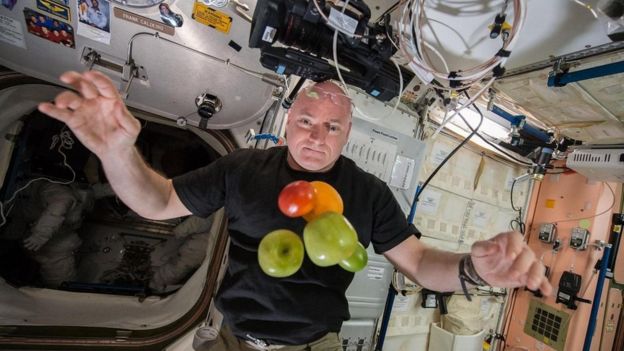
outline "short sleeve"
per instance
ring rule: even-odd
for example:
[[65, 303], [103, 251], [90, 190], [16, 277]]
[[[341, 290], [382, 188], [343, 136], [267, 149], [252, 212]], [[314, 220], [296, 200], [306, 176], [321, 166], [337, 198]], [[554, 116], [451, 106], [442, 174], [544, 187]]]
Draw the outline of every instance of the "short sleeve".
[[208, 165], [172, 179], [174, 189], [181, 201], [190, 212], [197, 216], [206, 217], [225, 205], [226, 181], [227, 174], [230, 163], [229, 155], [223, 157]]
[[413, 224], [408, 223], [406, 217], [391, 191], [384, 183], [382, 183], [380, 196], [376, 200], [374, 206], [373, 232], [371, 241], [376, 253], [381, 254], [391, 249], [402, 242], [410, 236], [413, 235], [420, 239], [421, 234]]

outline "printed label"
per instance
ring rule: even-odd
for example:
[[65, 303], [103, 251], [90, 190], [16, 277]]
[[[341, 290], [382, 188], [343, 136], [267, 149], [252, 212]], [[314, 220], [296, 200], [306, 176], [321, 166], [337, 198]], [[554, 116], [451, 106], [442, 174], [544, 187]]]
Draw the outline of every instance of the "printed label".
[[196, 21], [203, 24], [213, 28], [224, 33], [229, 33], [231, 26], [232, 22], [232, 18], [227, 14], [211, 8], [199, 2], [195, 2], [193, 10], [192, 18]]
[[0, 41], [4, 42], [8, 44], [20, 47], [26, 49], [23, 31], [20, 22], [8, 16], [0, 15]]

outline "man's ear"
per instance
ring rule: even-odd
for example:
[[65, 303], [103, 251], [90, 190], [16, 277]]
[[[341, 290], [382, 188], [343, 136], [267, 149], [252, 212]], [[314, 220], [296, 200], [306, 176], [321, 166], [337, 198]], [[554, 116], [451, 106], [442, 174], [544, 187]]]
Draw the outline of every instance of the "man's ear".
[[350, 120], [348, 126], [346, 136], [347, 141], [348, 139], [349, 138], [352, 126], [352, 120]]

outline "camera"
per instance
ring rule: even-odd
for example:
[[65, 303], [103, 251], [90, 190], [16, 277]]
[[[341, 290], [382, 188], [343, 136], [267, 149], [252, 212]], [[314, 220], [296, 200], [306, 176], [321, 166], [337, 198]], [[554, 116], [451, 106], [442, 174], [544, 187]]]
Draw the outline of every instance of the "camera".
[[[360, 88], [381, 101], [388, 101], [399, 94], [400, 81], [397, 69], [389, 58], [397, 51], [388, 36], [392, 33], [388, 19], [382, 23], [369, 24], [371, 9], [361, 0], [352, 0], [342, 14], [342, 7], [333, 7], [324, 0], [258, 0], [253, 17], [249, 42], [249, 47], [261, 49], [261, 65], [280, 74], [294, 74], [317, 82], [337, 78], [336, 68], [326, 59], [334, 60], [332, 48], [334, 33], [334, 29], [326, 24], [326, 18], [344, 28], [347, 27], [354, 35], [338, 33], [337, 44], [337, 60], [346, 83]], [[404, 86], [414, 77], [413, 73], [401, 67]], [[280, 42], [284, 47], [273, 46]]]

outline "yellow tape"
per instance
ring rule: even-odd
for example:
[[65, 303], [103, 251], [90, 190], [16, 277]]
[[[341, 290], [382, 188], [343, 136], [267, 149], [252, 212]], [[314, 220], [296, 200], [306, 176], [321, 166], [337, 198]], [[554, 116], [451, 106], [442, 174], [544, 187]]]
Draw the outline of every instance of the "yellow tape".
[[229, 33], [231, 26], [232, 22], [232, 18], [227, 14], [211, 8], [197, 1], [196, 1], [194, 5], [192, 18], [196, 21], [203, 24], [211, 27], [224, 33]]

